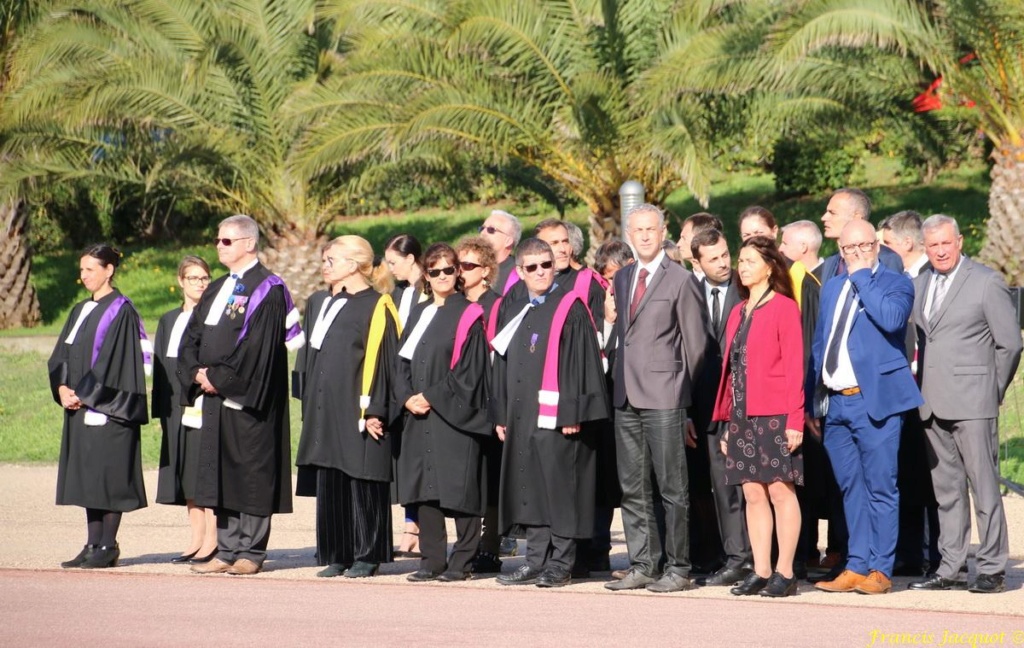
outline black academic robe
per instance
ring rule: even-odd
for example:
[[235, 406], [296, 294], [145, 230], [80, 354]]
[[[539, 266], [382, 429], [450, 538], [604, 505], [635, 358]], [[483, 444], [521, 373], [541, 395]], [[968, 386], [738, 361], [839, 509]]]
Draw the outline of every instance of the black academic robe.
[[[363, 368], [372, 316], [379, 300], [385, 298], [371, 288], [353, 294], [342, 292], [335, 296], [326, 291], [316, 292], [307, 300], [304, 330], [311, 335], [321, 309], [343, 299], [345, 303], [333, 321], [319, 349], [312, 348], [308, 343], [298, 352], [293, 378], [293, 396], [302, 399], [302, 433], [297, 452], [299, 495], [314, 496], [316, 468], [337, 469], [356, 479], [390, 483], [392, 475], [392, 458], [391, 429], [380, 440], [359, 429], [361, 414], [359, 398], [363, 391]], [[365, 417], [378, 417], [389, 428], [393, 412], [390, 389], [398, 340], [397, 321], [387, 312], [384, 337], [379, 349]]]
[[[291, 512], [290, 445], [288, 402], [288, 361], [285, 343], [287, 309], [283, 286], [274, 286], [252, 314], [246, 335], [239, 340], [245, 316], [236, 310], [233, 317], [223, 313], [215, 326], [204, 323], [226, 277], [221, 277], [209, 286], [198, 305], [183, 340], [178, 372], [186, 404], [192, 405], [202, 392], [194, 378], [200, 368], [208, 367], [207, 376], [219, 393], [203, 398], [203, 421], [196, 498], [196, 504], [261, 516]], [[258, 263], [239, 280], [235, 295], [248, 299], [259, 284], [272, 274]], [[244, 406], [240, 411], [224, 406], [226, 398]]]
[[[488, 412], [493, 424], [507, 426], [502, 465], [498, 527], [507, 532], [515, 526], [548, 526], [556, 536], [587, 539], [592, 536], [595, 499], [596, 461], [596, 438], [588, 425], [583, 425], [580, 433], [567, 436], [561, 433], [561, 426], [607, 420], [610, 412], [604, 374], [595, 330], [583, 303], [574, 303], [569, 310], [560, 338], [558, 376], [559, 401], [555, 430], [538, 428], [539, 394], [552, 321], [559, 302], [571, 296], [556, 286], [543, 303], [530, 310], [515, 333], [504, 356], [495, 353]], [[524, 290], [520, 300], [504, 299], [499, 308], [497, 332], [527, 305], [528, 293]]]
[[[587, 297], [584, 301], [594, 320], [596, 326], [603, 326], [604, 314], [605, 291], [593, 278], [589, 283]], [[569, 292], [574, 289], [579, 271], [569, 267], [555, 275], [555, 282], [564, 292]], [[519, 301], [524, 299], [527, 293], [525, 282], [518, 281], [510, 290], [504, 301]]]
[[[486, 419], [486, 379], [489, 368], [489, 352], [482, 323], [473, 324], [455, 369], [450, 368], [457, 327], [463, 313], [471, 304], [460, 292], [447, 298], [420, 339], [411, 360], [397, 356], [394, 390], [396, 404], [403, 407], [409, 398], [421, 392], [432, 407], [426, 415], [415, 415], [407, 411], [397, 469], [399, 502], [406, 505], [434, 501], [442, 508], [470, 515], [483, 516], [486, 502], [483, 443], [492, 433], [493, 428]], [[400, 350], [415, 328], [429, 301], [420, 304], [413, 309], [399, 345]]]
[[515, 255], [514, 252], [498, 265], [498, 275], [496, 281], [490, 285], [491, 290], [496, 296], [500, 296], [504, 294], [504, 290], [509, 277], [515, 270]]
[[[182, 463], [185, 459], [185, 439], [186, 431], [182, 425], [183, 407], [182, 386], [177, 374], [178, 357], [169, 357], [170, 337], [177, 319], [183, 311], [180, 307], [167, 312], [160, 318], [154, 341], [154, 355], [152, 405], [151, 417], [160, 419], [162, 434], [156, 503], [184, 505], [186, 501], [181, 481]], [[180, 352], [180, 340], [179, 349], [175, 349], [175, 354]]]
[[[51, 389], [55, 401], [60, 404], [59, 387], [64, 384], [74, 390], [83, 404], [79, 410], [65, 410], [58, 469], [56, 497], [57, 504], [124, 512], [135, 510], [147, 506], [141, 461], [140, 426], [148, 421], [145, 380], [138, 314], [130, 303], [124, 303], [117, 311], [108, 313], [112, 303], [122, 295], [117, 290], [98, 300], [98, 305], [83, 322], [72, 344], [65, 343], [87, 300], [76, 304], [62, 330], [48, 364]], [[87, 408], [107, 415], [106, 424], [95, 426], [84, 424]], [[93, 353], [102, 322], [110, 322], [93, 363]]]

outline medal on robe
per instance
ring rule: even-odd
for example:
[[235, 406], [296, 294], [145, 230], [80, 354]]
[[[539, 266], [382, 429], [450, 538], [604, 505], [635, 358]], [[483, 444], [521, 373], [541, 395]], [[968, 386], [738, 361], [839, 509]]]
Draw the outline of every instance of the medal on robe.
[[529, 349], [530, 353], [534, 353], [539, 336], [537, 333], [533, 333], [531, 336]]
[[244, 314], [246, 305], [249, 297], [242, 295], [231, 295], [228, 299], [225, 313], [232, 321], [239, 314]]

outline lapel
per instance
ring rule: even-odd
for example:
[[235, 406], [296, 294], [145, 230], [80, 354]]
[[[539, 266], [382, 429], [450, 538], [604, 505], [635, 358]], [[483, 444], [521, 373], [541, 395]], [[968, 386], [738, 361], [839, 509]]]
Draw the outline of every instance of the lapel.
[[[632, 327], [634, 323], [650, 300], [652, 295], [666, 276], [668, 268], [668, 264], [673, 263], [665, 254], [657, 270], [647, 286], [645, 293], [638, 306], [636, 313], [636, 317], [630, 319], [628, 329]], [[639, 263], [635, 263], [631, 265], [634, 274], [639, 272]], [[632, 273], [630, 279], [630, 286], [634, 282]], [[627, 303], [627, 320], [628, 318], [628, 311], [630, 299]]]
[[821, 278], [822, 284], [826, 283], [829, 280], [837, 275], [839, 259], [838, 255], [835, 254], [828, 257], [824, 260]]
[[[968, 279], [970, 274], [972, 263], [969, 258], [963, 257], [961, 264], [952, 282], [948, 288], [938, 311], [933, 317], [928, 319], [928, 323], [929, 331], [937, 325], [944, 315], [959, 291]], [[933, 277], [929, 277], [928, 286], [930, 287]]]

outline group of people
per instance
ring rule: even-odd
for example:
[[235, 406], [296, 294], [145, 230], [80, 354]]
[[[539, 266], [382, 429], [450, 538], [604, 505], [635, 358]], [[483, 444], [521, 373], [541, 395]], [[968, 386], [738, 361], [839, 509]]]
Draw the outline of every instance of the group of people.
[[[229, 274], [212, 281], [209, 266], [199, 257], [183, 258], [177, 275], [185, 303], [162, 318], [152, 348], [133, 305], [112, 286], [120, 254], [108, 246], [93, 246], [81, 257], [81, 281], [93, 296], [74, 307], [48, 365], [55, 398], [66, 410], [56, 502], [87, 508], [87, 544], [65, 567], [101, 568], [117, 565], [120, 514], [145, 506], [138, 427], [147, 420], [144, 372], [150, 353], [155, 360], [152, 413], [164, 426], [157, 502], [187, 506], [192, 535], [189, 547], [173, 560], [199, 573], [255, 574], [263, 568], [273, 514], [291, 512], [288, 350], [299, 350], [290, 386], [303, 411], [295, 495], [316, 497], [316, 557], [322, 577], [370, 577], [394, 557], [391, 504], [405, 505], [407, 539], [399, 549], [422, 557], [409, 581], [457, 581], [492, 572], [501, 584], [561, 587], [594, 571], [608, 571], [613, 510], [620, 507], [630, 568], [612, 572], [607, 589], [677, 592], [700, 585], [729, 586], [735, 595], [791, 596], [808, 566], [832, 568], [816, 585], [829, 592], [887, 593], [897, 567], [924, 576], [912, 589], [967, 589], [968, 487], [974, 495], [981, 541], [971, 592], [1003, 590], [1008, 547], [998, 485], [997, 408], [1019, 362], [1022, 333], [1000, 275], [961, 255], [962, 239], [952, 218], [900, 212], [875, 229], [869, 222], [870, 203], [859, 189], [842, 189], [832, 195], [822, 222], [840, 253], [820, 261], [821, 234], [814, 222], [798, 221], [779, 229], [770, 211], [753, 206], [742, 213], [736, 269], [719, 219], [705, 212], [686, 219], [678, 245], [668, 240], [663, 210], [645, 203], [624, 215], [624, 240], [610, 240], [596, 250], [593, 270], [582, 263], [582, 235], [565, 220], [544, 219], [524, 241], [519, 220], [494, 210], [473, 237], [426, 247], [406, 233], [390, 238], [381, 257], [359, 236], [340, 236], [324, 246], [319, 259], [326, 289], [308, 296], [302, 317], [285, 284], [258, 261], [259, 229], [250, 217], [238, 215], [219, 223], [217, 255]], [[526, 538], [526, 561], [515, 571], [501, 572], [501, 538]], [[829, 518], [828, 562], [818, 561], [817, 517]], [[457, 536], [449, 553], [445, 518], [453, 518]]]

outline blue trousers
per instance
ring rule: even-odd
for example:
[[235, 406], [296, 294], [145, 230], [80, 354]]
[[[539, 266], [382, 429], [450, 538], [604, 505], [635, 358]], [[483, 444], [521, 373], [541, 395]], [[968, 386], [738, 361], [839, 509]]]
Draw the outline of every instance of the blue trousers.
[[893, 415], [881, 421], [874, 421], [868, 415], [862, 395], [845, 396], [837, 394], [830, 397], [825, 423], [824, 444], [843, 495], [843, 502], [849, 535], [847, 569], [866, 576], [873, 569], [891, 579], [899, 524], [899, 498], [897, 486], [897, 462], [902, 424], [902, 414]]

